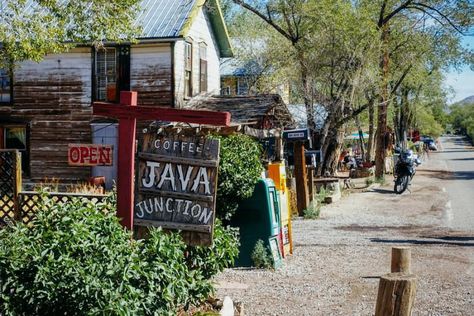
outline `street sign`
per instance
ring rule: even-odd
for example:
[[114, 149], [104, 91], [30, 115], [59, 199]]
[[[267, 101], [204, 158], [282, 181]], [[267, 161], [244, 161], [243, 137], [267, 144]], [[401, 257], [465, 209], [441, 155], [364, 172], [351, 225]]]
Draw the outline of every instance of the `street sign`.
[[310, 139], [310, 134], [308, 129], [296, 129], [292, 130], [289, 130], [283, 131], [282, 135], [284, 140], [289, 141], [306, 141]]
[[134, 223], [138, 226], [154, 226], [186, 232], [201, 233], [198, 243], [184, 239], [189, 243], [194, 243], [208, 245], [212, 244], [212, 236], [214, 224], [217, 178], [219, 159], [219, 140], [196, 136], [181, 136], [174, 134], [165, 135], [147, 134], [144, 140], [144, 150], [138, 154], [139, 162], [138, 195], [135, 201], [135, 214]]
[[71, 166], [109, 166], [113, 164], [113, 145], [88, 144], [68, 144], [68, 164]]

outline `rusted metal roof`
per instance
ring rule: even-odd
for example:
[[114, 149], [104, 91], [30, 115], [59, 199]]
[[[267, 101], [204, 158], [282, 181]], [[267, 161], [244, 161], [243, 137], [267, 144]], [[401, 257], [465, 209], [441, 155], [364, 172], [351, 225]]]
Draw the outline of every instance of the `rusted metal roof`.
[[217, 111], [225, 111], [231, 113], [231, 123], [243, 124], [263, 128], [261, 124], [266, 125], [265, 121], [270, 122], [270, 128], [291, 128], [295, 127], [295, 122], [286, 105], [278, 94], [266, 94], [268, 95], [245, 96], [215, 96], [197, 97], [189, 101], [186, 106], [187, 108]]

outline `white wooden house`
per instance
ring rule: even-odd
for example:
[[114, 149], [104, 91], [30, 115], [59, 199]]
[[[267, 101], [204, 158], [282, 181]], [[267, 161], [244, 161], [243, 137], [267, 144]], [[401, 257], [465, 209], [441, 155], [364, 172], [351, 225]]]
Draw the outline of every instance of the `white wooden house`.
[[181, 107], [191, 98], [200, 94], [219, 94], [220, 88], [219, 59], [225, 57], [232, 57], [232, 50], [218, 0], [143, 0], [137, 21], [142, 27], [142, 33], [136, 44], [121, 44], [107, 43], [103, 49], [86, 46], [77, 47], [63, 54], [49, 55], [40, 63], [24, 62], [10, 77], [0, 70], [0, 149], [16, 147], [22, 151], [24, 175], [34, 181], [53, 176], [67, 181], [86, 179], [90, 176], [113, 172], [90, 168], [68, 166], [67, 151], [69, 143], [110, 142], [114, 137], [116, 127], [108, 120], [92, 116], [92, 101], [118, 102], [119, 90], [138, 90], [138, 104], [172, 107]]

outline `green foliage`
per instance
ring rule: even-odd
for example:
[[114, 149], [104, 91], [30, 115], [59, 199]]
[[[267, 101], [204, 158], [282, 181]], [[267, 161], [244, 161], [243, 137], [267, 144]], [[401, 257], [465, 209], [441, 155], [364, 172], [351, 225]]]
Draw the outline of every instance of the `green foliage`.
[[324, 202], [326, 198], [329, 194], [325, 187], [321, 187], [315, 199], [321, 203], [325, 203]]
[[320, 214], [320, 202], [316, 199], [314, 199], [310, 204], [307, 209], [306, 208], [303, 212], [303, 218], [306, 219], [315, 219], [319, 218]]
[[263, 168], [262, 164], [260, 160], [261, 154], [261, 149], [258, 143], [247, 135], [235, 134], [227, 137], [219, 136], [214, 136], [220, 139], [221, 143], [220, 150], [220, 159], [218, 179], [217, 200], [217, 214], [220, 218], [229, 219], [236, 210], [240, 201], [251, 196], [255, 185], [261, 175]]
[[3, 63], [8, 70], [13, 64], [26, 60], [40, 61], [47, 54], [62, 52], [70, 48], [75, 44], [90, 44], [100, 46], [104, 40], [115, 42], [130, 40], [139, 35], [141, 29], [134, 24], [141, 0], [120, 0], [116, 1], [98, 0], [35, 1], [15, 0], [6, 0], [1, 3], [0, 28], [0, 43], [4, 44], [0, 54], [0, 69]]
[[468, 135], [474, 141], [474, 102], [469, 104], [456, 104], [451, 106], [450, 119], [454, 128], [462, 133]]
[[264, 240], [259, 239], [256, 244], [252, 252], [251, 256], [253, 263], [255, 267], [260, 268], [268, 269], [273, 267], [271, 254], [269, 250], [265, 245], [263, 241]]
[[238, 256], [239, 252], [238, 248], [240, 244], [238, 234], [238, 229], [229, 227], [224, 228], [219, 220], [217, 220], [214, 231], [213, 244], [211, 247], [205, 247], [197, 246], [188, 248], [188, 264], [191, 268], [200, 270], [205, 278], [210, 278], [214, 275], [222, 271], [225, 267], [232, 266], [236, 257]]
[[151, 229], [148, 240], [132, 240], [129, 232], [123, 229], [113, 212], [108, 211], [114, 206], [103, 203], [95, 205], [78, 200], [60, 206], [44, 196], [42, 206], [31, 229], [20, 223], [0, 230], [0, 311], [6, 315], [83, 315], [100, 314], [123, 315], [175, 315], [178, 309], [202, 301], [214, 290], [210, 278], [232, 262], [237, 254], [235, 236], [218, 225], [216, 229], [216, 241], [213, 247], [206, 250], [186, 246], [178, 233], [165, 233], [158, 229]]

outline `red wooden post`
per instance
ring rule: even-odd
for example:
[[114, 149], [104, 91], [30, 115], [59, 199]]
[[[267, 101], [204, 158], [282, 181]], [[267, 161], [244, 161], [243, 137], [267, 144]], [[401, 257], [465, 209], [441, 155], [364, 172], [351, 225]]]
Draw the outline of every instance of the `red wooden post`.
[[[117, 188], [117, 216], [123, 226], [131, 230], [133, 228], [134, 188], [134, 171], [135, 165], [134, 161], [135, 149], [135, 143], [136, 117], [130, 117], [128, 118], [120, 118], [119, 123], [118, 163]], [[117, 106], [128, 108], [137, 106], [137, 92], [127, 91], [120, 91], [120, 105]]]

